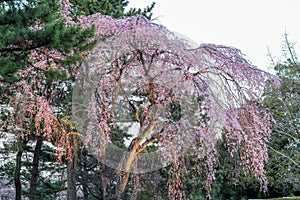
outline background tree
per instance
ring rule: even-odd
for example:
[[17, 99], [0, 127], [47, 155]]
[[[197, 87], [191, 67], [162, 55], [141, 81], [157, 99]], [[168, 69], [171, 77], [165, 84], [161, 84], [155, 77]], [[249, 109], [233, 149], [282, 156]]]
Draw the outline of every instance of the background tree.
[[74, 6], [74, 10], [75, 14], [80, 15], [87, 15], [85, 16], [91, 15], [97, 13], [101, 13], [102, 15], [106, 15], [111, 16], [115, 18], [119, 18], [123, 16], [133, 16], [139, 14], [144, 16], [149, 19], [151, 19], [152, 15], [152, 11], [154, 7], [155, 3], [154, 2], [149, 6], [143, 9], [139, 8], [130, 8], [126, 13], [125, 10], [127, 6], [128, 8], [129, 1], [125, 0], [88, 0], [84, 1], [76, 0], [72, 0], [70, 1]]
[[[0, 29], [2, 36], [0, 46], [0, 55], [1, 69], [0, 74], [3, 80], [1, 81], [10, 81], [15, 80], [15, 76], [17, 71], [31, 67], [34, 63], [29, 58], [30, 53], [34, 50], [40, 48], [47, 48], [49, 51], [54, 49], [60, 52], [69, 53], [73, 50], [80, 52], [91, 47], [91, 46], [87, 39], [92, 36], [93, 32], [92, 29], [82, 30], [77, 26], [66, 26], [65, 20], [59, 13], [59, 4], [57, 0], [46, 1], [41, 0], [37, 1], [1, 1], [0, 10]], [[76, 55], [70, 54], [63, 59], [70, 64], [75, 62]], [[55, 62], [62, 61], [62, 59], [54, 59]]]
[[299, 130], [299, 73], [299, 63], [296, 52], [294, 48], [294, 44], [288, 40], [288, 35], [285, 33], [284, 38], [283, 53], [284, 61], [275, 61], [269, 52], [274, 69], [282, 82], [281, 87], [277, 90], [270, 88], [266, 89], [264, 96], [264, 103], [269, 109], [277, 123], [273, 125], [272, 132], [268, 146], [268, 150], [269, 160], [266, 164], [266, 173], [269, 184], [268, 187], [268, 193], [264, 194], [260, 193], [258, 183], [253, 176], [243, 174], [240, 163], [236, 163], [236, 159], [232, 159], [226, 150], [226, 146], [223, 141], [219, 143], [217, 148], [220, 153], [219, 164], [216, 173], [216, 178], [212, 189], [214, 198], [229, 199], [268, 198], [273, 198], [287, 196], [299, 196]]
[[[0, 52], [1, 99], [0, 105], [10, 105], [9, 117], [1, 121], [1, 130], [15, 134], [26, 143], [30, 140], [36, 140], [35, 149], [33, 153], [33, 160], [31, 174], [29, 195], [30, 199], [36, 199], [36, 194], [37, 182], [39, 174], [38, 168], [42, 149], [43, 141], [48, 140], [57, 141], [65, 130], [58, 120], [60, 113], [52, 112], [52, 108], [61, 109], [64, 107], [63, 102], [67, 96], [62, 87], [62, 82], [67, 83], [67, 79], [72, 79], [72, 66], [81, 59], [80, 52], [90, 49], [94, 44], [90, 39], [93, 35], [93, 28], [83, 29], [77, 25], [72, 25], [66, 21], [60, 2], [55, 0], [51, 1], [38, 0], [36, 1], [1, 1], [0, 6], [0, 29], [1, 33]], [[20, 147], [17, 154], [16, 163], [17, 169], [15, 172], [16, 194], [16, 199], [21, 199], [20, 182], [19, 178], [21, 162], [21, 158], [24, 148]], [[66, 87], [70, 86], [70, 82], [64, 86]]]
[[[15, 145], [37, 139], [35, 149], [31, 146], [19, 145], [16, 162], [17, 169], [27, 166], [21, 158], [24, 151], [34, 153], [31, 183], [29, 194], [31, 199], [38, 198], [43, 195], [43, 188], [48, 189], [47, 194], [56, 193], [64, 189], [64, 179], [56, 185], [50, 185], [50, 180], [45, 181], [40, 174], [44, 167], [49, 170], [54, 166], [59, 165], [52, 159], [57, 155], [45, 153], [45, 149], [43, 144], [45, 139], [56, 144], [58, 139], [70, 146], [76, 140], [79, 146], [81, 143], [70, 127], [71, 121], [67, 118], [70, 114], [71, 87], [76, 71], [77, 62], [81, 60], [81, 52], [89, 49], [96, 43], [90, 40], [93, 33], [93, 28], [82, 30], [80, 25], [70, 19], [70, 11], [75, 8], [67, 2], [51, 1], [2, 1], [1, 6], [1, 32], [3, 36], [1, 40], [1, 67], [0, 71], [1, 83], [1, 104], [8, 104], [14, 108], [13, 112], [2, 110], [3, 118], [1, 122], [5, 131], [10, 132], [6, 128], [12, 125], [22, 131], [16, 135], [26, 138], [19, 138], [20, 142]], [[73, 199], [77, 184], [77, 158], [82, 156], [75, 154], [82, 152], [81, 147], [69, 149], [73, 156], [72, 162], [68, 161], [68, 171], [72, 173], [68, 177], [73, 186], [68, 190]], [[20, 178], [20, 169], [15, 171], [15, 177], [17, 198], [21, 199], [21, 184], [28, 180]], [[59, 127], [56, 131], [57, 135], [47, 135], [39, 128], [46, 131], [45, 120], [46, 115], [52, 119], [47, 121], [49, 124], [48, 131], [54, 127]], [[108, 9], [107, 13], [119, 17], [125, 15], [109, 6], [106, 1], [102, 10]], [[124, 10], [125, 3], [115, 4], [120, 10]], [[45, 165], [41, 163], [44, 158], [54, 163]], [[150, 16], [153, 6], [143, 13]], [[50, 105], [52, 109], [40, 109], [39, 105], [46, 107]], [[38, 124], [38, 115], [43, 115], [40, 124]], [[28, 175], [24, 173], [21, 177], [30, 177], [30, 171]], [[18, 88], [15, 93], [9, 93], [14, 88]], [[62, 134], [66, 134], [67, 139], [63, 139]], [[32, 120], [29, 124], [23, 121]], [[138, 11], [131, 14], [142, 13], [142, 12]], [[65, 169], [61, 166], [57, 168]], [[22, 98], [14, 98], [17, 96]], [[22, 96], [29, 95], [29, 97]]]
[[267, 165], [268, 177], [270, 184], [269, 193], [271, 197], [299, 195], [300, 193], [300, 159], [299, 155], [300, 147], [300, 86], [300, 65], [293, 43], [288, 40], [288, 35], [286, 32], [284, 36], [283, 55], [285, 60], [275, 63], [274, 59], [270, 57], [273, 62], [274, 68], [278, 77], [280, 77], [282, 84], [278, 91], [270, 89], [266, 91], [264, 101], [270, 110], [276, 122], [272, 129], [271, 139], [268, 146], [269, 150], [270, 161]]

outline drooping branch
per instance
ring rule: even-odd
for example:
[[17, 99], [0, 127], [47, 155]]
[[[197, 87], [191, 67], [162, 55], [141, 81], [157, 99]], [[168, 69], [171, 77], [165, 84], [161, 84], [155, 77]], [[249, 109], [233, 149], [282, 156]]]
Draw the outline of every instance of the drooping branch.
[[300, 144], [300, 139], [293, 136], [292, 135], [280, 130], [276, 129], [271, 129], [274, 131], [278, 133], [283, 134], [293, 139], [294, 141], [295, 142], [297, 143], [295, 144]]
[[300, 164], [299, 164], [290, 157], [285, 154], [284, 154], [281, 152], [275, 149], [269, 145], [268, 146], [269, 148], [278, 154], [286, 158], [290, 161], [300, 169]]
[[[279, 82], [277, 78], [258, 69], [245, 59], [238, 49], [221, 45], [205, 44], [196, 49], [191, 49], [189, 45], [178, 38], [164, 27], [152, 23], [138, 17], [115, 20], [99, 15], [93, 15], [81, 20], [85, 27], [95, 23], [97, 36], [101, 40], [91, 55], [89, 64], [91, 72], [97, 71], [101, 75], [96, 83], [97, 99], [98, 103], [94, 109], [98, 114], [97, 123], [106, 127], [113, 124], [129, 127], [125, 122], [127, 114], [131, 125], [137, 122], [139, 130], [135, 133], [126, 153], [119, 163], [124, 172], [121, 176], [119, 191], [124, 192], [135, 159], [141, 159], [138, 155], [155, 142], [159, 143], [156, 148], [165, 150], [165, 157], [176, 157], [180, 148], [188, 148], [196, 143], [201, 144], [207, 154], [207, 176], [210, 182], [213, 178], [213, 170], [215, 151], [215, 142], [222, 131], [226, 130], [227, 141], [233, 152], [241, 156], [241, 162], [260, 179], [262, 186], [266, 189], [266, 179], [264, 169], [264, 163], [267, 159], [267, 151], [266, 144], [270, 131], [271, 118], [261, 101], [261, 95], [268, 80], [277, 87]], [[98, 146], [92, 138], [97, 138], [97, 134], [87, 137], [87, 143], [96, 150]], [[110, 131], [108, 127], [104, 133], [109, 144]], [[104, 115], [109, 118], [99, 117]], [[159, 134], [153, 133], [159, 130]]]

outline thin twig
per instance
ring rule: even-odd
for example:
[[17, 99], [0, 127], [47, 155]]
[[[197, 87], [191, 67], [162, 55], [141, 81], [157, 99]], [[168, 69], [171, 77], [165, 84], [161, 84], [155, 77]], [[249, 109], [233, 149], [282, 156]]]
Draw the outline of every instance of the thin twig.
[[268, 146], [269, 148], [275, 152], [286, 158], [296, 165], [299, 169], [300, 168], [300, 164], [299, 164], [291, 158], [288, 156], [278, 151], [269, 145]]

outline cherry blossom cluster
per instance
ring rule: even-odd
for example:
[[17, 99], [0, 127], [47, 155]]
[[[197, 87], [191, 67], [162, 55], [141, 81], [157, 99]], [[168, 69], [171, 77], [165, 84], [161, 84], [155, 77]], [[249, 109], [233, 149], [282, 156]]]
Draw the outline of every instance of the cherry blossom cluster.
[[[185, 41], [164, 27], [153, 23], [142, 16], [126, 17], [115, 19], [98, 13], [88, 16], [79, 16], [76, 22], [70, 15], [72, 5], [67, 1], [61, 1], [62, 8], [61, 13], [65, 18], [68, 26], [78, 24], [85, 28], [94, 26], [97, 45], [92, 51], [88, 52], [86, 60], [70, 70], [54, 61], [58, 59], [62, 59], [74, 53], [65, 54], [57, 50], [50, 50], [44, 47], [33, 50], [30, 55], [31, 65], [17, 74], [24, 79], [11, 87], [16, 91], [16, 98], [11, 101], [12, 105], [23, 102], [23, 119], [13, 117], [17, 113], [12, 113], [12, 124], [20, 119], [24, 126], [20, 128], [25, 129], [23, 137], [32, 131], [28, 124], [34, 120], [34, 131], [36, 135], [43, 135], [46, 139], [58, 141], [59, 149], [63, 149], [64, 153], [70, 150], [68, 127], [61, 118], [53, 99], [58, 97], [65, 98], [64, 91], [55, 92], [62, 89], [64, 84], [73, 85], [69, 82], [54, 82], [50, 85], [46, 84], [46, 73], [56, 70], [65, 73], [68, 78], [77, 74], [77, 84], [83, 88], [77, 93], [87, 98], [81, 101], [87, 105], [77, 107], [86, 109], [86, 115], [79, 112], [84, 119], [79, 126], [85, 137], [85, 143], [96, 155], [105, 153], [105, 145], [111, 143], [110, 132], [110, 127], [122, 120], [131, 120], [139, 124], [139, 131], [129, 147], [135, 147], [134, 152], [129, 148], [130, 155], [134, 157], [148, 146], [156, 144], [158, 149], [165, 150], [163, 156], [170, 159], [182, 149], [191, 148], [196, 151], [200, 158], [204, 158], [206, 163], [207, 189], [214, 178], [214, 165], [217, 152], [215, 146], [217, 141], [224, 132], [231, 156], [239, 154], [246, 171], [252, 172], [261, 181], [262, 190], [266, 190], [267, 181], [265, 176], [264, 165], [268, 158], [266, 143], [270, 134], [270, 127], [273, 122], [268, 110], [262, 104], [261, 97], [263, 90], [271, 82], [275, 88], [281, 84], [278, 78], [253, 66], [238, 49], [215, 44], [203, 44], [194, 49]], [[126, 165], [131, 165], [132, 161], [128, 161]], [[138, 145], [133, 143], [139, 141]]]

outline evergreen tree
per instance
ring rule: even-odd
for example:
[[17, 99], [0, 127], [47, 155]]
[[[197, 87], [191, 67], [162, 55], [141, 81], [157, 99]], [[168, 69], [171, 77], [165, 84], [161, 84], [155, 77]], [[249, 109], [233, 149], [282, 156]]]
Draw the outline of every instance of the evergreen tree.
[[219, 144], [217, 149], [220, 152], [219, 165], [216, 172], [216, 179], [213, 185], [213, 193], [215, 199], [243, 199], [269, 197], [273, 198], [285, 196], [299, 196], [300, 192], [300, 159], [299, 155], [300, 145], [300, 140], [299, 129], [300, 123], [299, 119], [300, 113], [300, 64], [295, 51], [294, 44], [288, 40], [286, 33], [284, 38], [283, 55], [286, 60], [277, 63], [270, 57], [277, 75], [282, 81], [281, 86], [279, 90], [271, 87], [265, 91], [264, 100], [265, 105], [269, 108], [276, 122], [272, 129], [272, 133], [268, 147], [269, 160], [265, 167], [269, 184], [268, 187], [268, 193], [264, 194], [260, 193], [258, 183], [253, 176], [247, 175], [245, 176], [242, 172], [241, 166], [236, 164], [236, 159], [232, 159], [226, 150], [223, 142]]
[[264, 101], [271, 111], [273, 116], [277, 123], [273, 127], [273, 133], [269, 145], [269, 162], [267, 165], [268, 178], [270, 183], [269, 186], [269, 192], [271, 197], [282, 196], [300, 195], [300, 125], [300, 63], [297, 57], [294, 46], [295, 44], [289, 41], [287, 33], [286, 32], [284, 38], [283, 55], [286, 60], [277, 63], [273, 62], [276, 73], [281, 79], [282, 83], [279, 90], [274, 90], [271, 88], [266, 92]]
[[126, 13], [125, 10], [129, 3], [127, 0], [88, 0], [84, 1], [80, 0], [70, 0], [70, 2], [74, 4], [75, 8], [74, 7], [75, 13], [75, 14], [80, 15], [89, 15], [97, 13], [100, 13], [104, 15], [108, 15], [117, 18], [124, 16], [133, 16], [139, 14], [144, 15], [146, 18], [151, 19], [152, 15], [152, 8], [153, 10], [155, 4], [154, 2], [149, 6], [143, 9], [138, 8], [130, 8]]
[[[43, 97], [51, 106], [60, 111], [53, 114], [60, 120], [62, 128], [70, 129], [69, 122], [65, 123], [67, 118], [70, 114], [70, 101], [74, 70], [74, 64], [81, 59], [81, 52], [89, 49], [96, 43], [90, 39], [93, 35], [93, 28], [83, 29], [78, 25], [69, 21], [65, 17], [63, 12], [72, 11], [75, 7], [64, 10], [60, 5], [58, 0], [50, 0], [20, 1], [1, 1], [0, 24], [0, 32], [2, 37], [0, 41], [0, 62], [1, 66], [0, 71], [1, 96], [0, 103], [5, 104], [9, 102], [16, 94], [9, 91], [14, 86], [25, 80], [27, 86], [39, 97]], [[53, 158], [55, 155], [46, 151], [45, 147], [42, 143], [47, 137], [45, 133], [41, 136], [35, 136], [37, 131], [34, 127], [35, 119], [29, 124], [25, 124], [30, 136], [24, 139], [20, 138], [21, 143], [27, 144], [14, 148], [17, 150], [16, 163], [9, 163], [15, 166], [20, 166], [14, 173], [16, 185], [16, 189], [17, 199], [21, 199], [21, 184], [23, 188], [23, 195], [29, 195], [30, 199], [39, 199], [43, 197], [45, 193], [54, 198], [57, 192], [65, 189], [63, 184], [66, 180], [63, 178], [57, 182], [50, 179], [45, 179], [40, 173], [47, 170], [53, 172], [54, 168], [59, 169], [64, 167], [57, 164]], [[134, 14], [145, 14], [140, 10], [132, 9], [130, 14], [121, 13], [120, 11], [124, 12], [124, 8], [128, 3], [119, 2], [119, 7], [116, 2], [93, 9], [85, 14], [91, 14], [94, 12], [99, 12], [117, 17]], [[77, 173], [75, 167], [80, 167], [81, 160], [71, 162], [66, 162], [68, 165], [68, 170]], [[33, 156], [34, 163], [27, 164], [22, 159], [22, 155], [26, 155]], [[6, 110], [2, 112], [3, 118], [0, 125], [7, 125], [8, 120], [6, 116], [10, 113]], [[68, 180], [80, 181], [82, 185], [87, 184], [90, 180], [83, 181], [74, 177], [74, 173], [68, 176]], [[74, 155], [78, 153], [79, 155], [74, 157], [82, 158], [82, 145], [76, 149], [72, 149]], [[97, 166], [93, 180], [96, 176], [96, 182], [101, 184], [101, 178], [98, 173], [101, 166]], [[24, 107], [20, 106], [17, 110], [15, 107], [15, 113], [24, 114]], [[36, 142], [35, 147], [28, 146], [28, 141], [32, 141]], [[27, 169], [33, 166], [32, 170], [20, 171], [22, 165]], [[85, 197], [93, 195], [93, 191], [89, 190], [85, 195]], [[27, 70], [33, 72], [26, 75], [20, 74]], [[32, 59], [33, 52], [41, 57]], [[30, 188], [23, 187], [30, 181], [31, 178]], [[70, 194], [74, 195], [74, 188], [70, 188]], [[144, 13], [150, 15], [150, 11], [153, 7]], [[70, 137], [70, 142], [74, 141], [74, 137]], [[56, 170], [57, 173], [62, 173], [62, 170]], [[45, 120], [40, 126], [44, 126]], [[20, 101], [17, 105], [22, 105]], [[69, 194], [67, 198], [72, 198]], [[38, 64], [43, 63], [42, 67]], [[31, 127], [30, 131], [27, 127]], [[70, 168], [74, 163], [74, 167]], [[35, 87], [39, 85], [40, 88]], [[57, 125], [52, 124], [53, 127]]]
[[[64, 18], [60, 14], [60, 8], [58, 0], [41, 0], [29, 1], [18, 0], [12, 1], [1, 1], [0, 6], [0, 31], [1, 35], [0, 46], [0, 76], [2, 77], [3, 81], [12, 83], [16, 78], [15, 73], [21, 69], [25, 69], [33, 64], [28, 57], [31, 51], [42, 47], [51, 50], [55, 49], [66, 54], [74, 50], [79, 52], [91, 48], [91, 44], [88, 39], [93, 35], [93, 29], [82, 29], [78, 26], [67, 26]], [[73, 64], [78, 56], [79, 55], [67, 56], [65, 60]], [[62, 60], [55, 60], [58, 62]]]
[[[91, 49], [95, 43], [91, 38], [95, 32], [93, 28], [82, 29], [79, 25], [71, 24], [64, 15], [65, 11], [58, 0], [9, 0], [0, 2], [0, 31], [1, 35], [0, 44], [0, 83], [1, 87], [0, 100], [0, 104], [12, 108], [11, 110], [1, 110], [0, 130], [22, 136], [18, 140], [24, 140], [20, 143], [27, 144], [29, 140], [37, 141], [33, 152], [33, 162], [30, 164], [31, 170], [30, 176], [25, 177], [27, 184], [30, 180], [29, 198], [34, 199], [39, 198], [40, 191], [37, 190], [42, 179], [39, 173], [39, 167], [43, 153], [43, 142], [54, 131], [55, 125], [50, 123], [59, 115], [54, 113], [51, 120], [47, 122], [47, 115], [50, 120], [46, 106], [53, 106], [61, 110], [65, 101], [70, 94], [66, 93], [62, 87], [63, 82], [68, 83], [65, 88], [71, 85], [72, 75], [70, 75], [71, 69], [74, 64], [81, 59], [81, 52]], [[16, 190], [16, 199], [21, 199], [21, 185], [25, 185], [21, 181], [21, 166], [25, 164], [22, 160], [22, 155], [24, 151], [28, 152], [30, 147], [22, 145], [17, 147], [16, 164], [16, 169], [14, 172], [14, 179]], [[48, 131], [46, 131], [46, 126], [53, 126]], [[61, 132], [61, 128], [57, 128], [57, 133]], [[52, 95], [54, 90], [57, 95]], [[31, 115], [34, 119], [29, 120]]]

